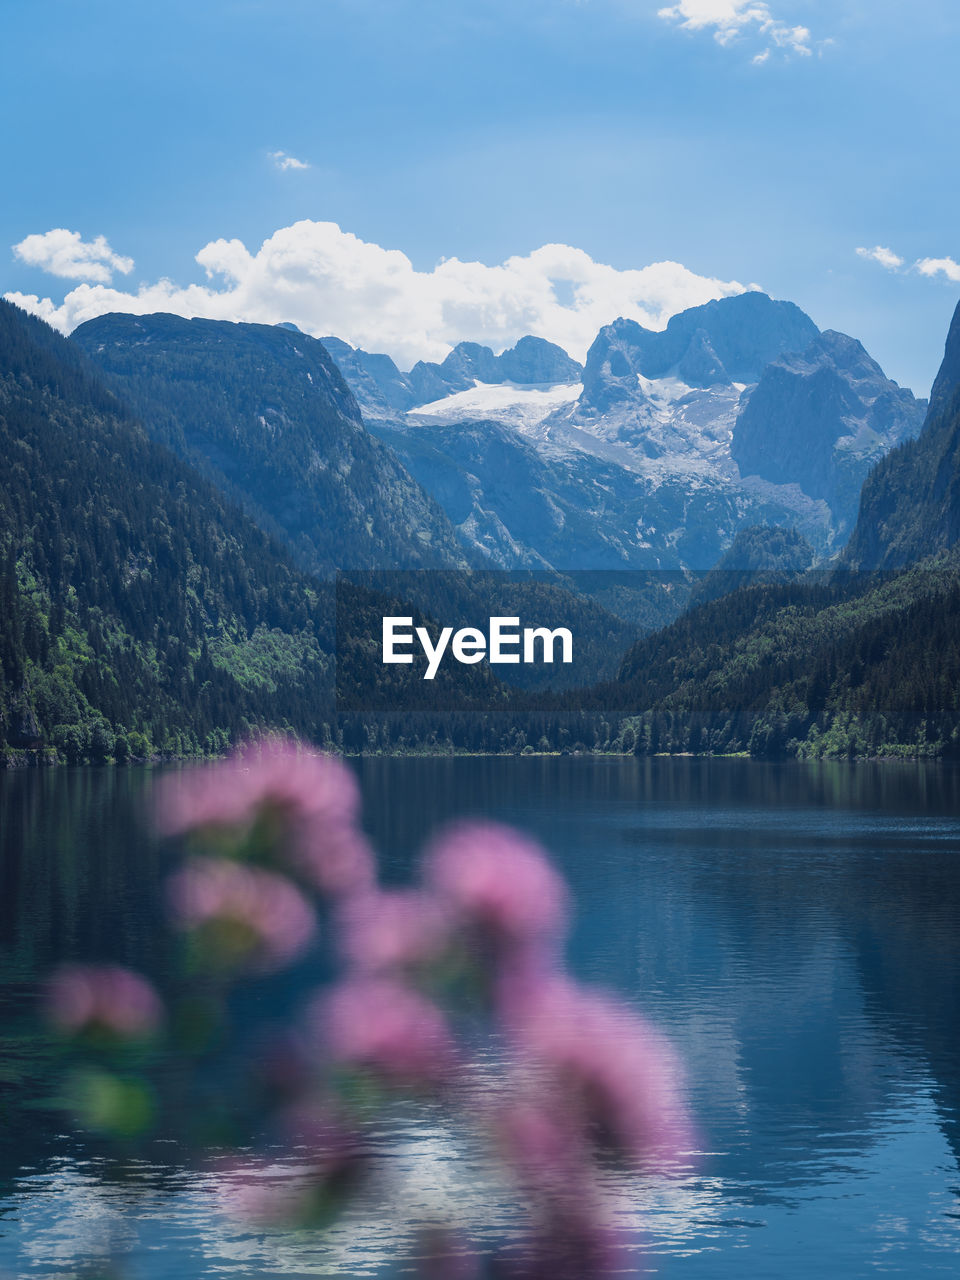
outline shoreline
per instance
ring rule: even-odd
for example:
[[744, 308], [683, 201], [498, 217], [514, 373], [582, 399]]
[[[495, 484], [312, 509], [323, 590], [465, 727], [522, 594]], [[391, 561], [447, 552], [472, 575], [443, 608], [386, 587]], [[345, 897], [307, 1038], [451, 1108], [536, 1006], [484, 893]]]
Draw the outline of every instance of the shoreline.
[[[800, 755], [753, 756], [746, 752], [720, 753], [667, 752], [645, 753], [583, 750], [559, 752], [531, 751], [520, 752], [444, 751], [413, 751], [323, 752], [346, 760], [383, 759], [501, 759], [505, 760], [538, 759], [677, 760], [743, 760], [761, 764], [801, 764], [844, 763], [915, 764], [920, 763], [954, 765], [960, 763], [956, 757], [930, 752], [911, 753], [897, 752], [870, 755], [809, 757]], [[57, 758], [52, 748], [38, 750], [8, 749], [0, 756], [0, 774], [37, 770], [68, 768], [98, 769], [107, 768], [119, 769], [212, 763], [226, 758], [225, 754], [202, 756], [167, 756], [131, 757], [121, 762], [111, 758], [101, 761], [68, 762]]]

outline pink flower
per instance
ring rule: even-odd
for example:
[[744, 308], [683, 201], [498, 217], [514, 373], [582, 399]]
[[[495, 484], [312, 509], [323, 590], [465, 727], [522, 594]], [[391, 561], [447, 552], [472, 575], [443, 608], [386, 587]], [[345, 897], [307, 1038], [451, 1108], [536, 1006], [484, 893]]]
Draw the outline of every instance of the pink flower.
[[526, 1016], [511, 1028], [531, 1090], [582, 1133], [598, 1151], [611, 1153], [631, 1165], [673, 1160], [691, 1141], [690, 1127], [681, 1095], [682, 1085], [678, 1061], [663, 1037], [647, 1024], [607, 997], [587, 992], [566, 981], [555, 980], [545, 985], [538, 998], [527, 1005]]
[[332, 898], [346, 898], [355, 893], [362, 893], [371, 890], [375, 881], [375, 856], [367, 839], [359, 828], [346, 822], [323, 822], [311, 821], [302, 825], [298, 838], [291, 849], [291, 866], [325, 895]]
[[448, 1080], [456, 1060], [454, 1044], [444, 1016], [434, 1004], [401, 982], [390, 978], [364, 977], [346, 980], [315, 1005], [310, 1021], [321, 1047], [334, 1062], [368, 1070], [392, 1085], [434, 1088]]
[[216, 1194], [223, 1212], [247, 1226], [268, 1227], [274, 1226], [323, 1227], [335, 1218], [362, 1179], [363, 1166], [357, 1149], [345, 1142], [315, 1153], [309, 1163], [296, 1167], [279, 1163], [268, 1164], [263, 1160], [222, 1166], [217, 1171]]
[[282, 1166], [251, 1162], [234, 1168], [227, 1167], [218, 1170], [214, 1191], [221, 1213], [247, 1227], [261, 1228], [297, 1224], [306, 1216], [304, 1210], [312, 1195], [311, 1174], [303, 1170], [291, 1171]]
[[88, 1031], [101, 1031], [120, 1038], [137, 1038], [147, 1036], [156, 1031], [163, 1017], [163, 1005], [157, 993], [147, 980], [131, 970], [113, 966], [77, 966], [61, 969], [51, 981], [48, 993], [48, 1012], [53, 1023], [64, 1032], [76, 1034]]
[[305, 950], [316, 932], [316, 914], [300, 892], [288, 879], [271, 872], [242, 865], [223, 859], [195, 859], [171, 877], [167, 888], [175, 924], [182, 929], [201, 933], [219, 964], [271, 971], [292, 961]]
[[449, 942], [451, 923], [447, 912], [437, 899], [416, 890], [373, 891], [352, 897], [344, 905], [339, 916], [341, 952], [348, 964], [357, 971], [372, 974], [388, 971], [416, 969], [437, 958]]
[[541, 949], [550, 954], [562, 936], [567, 922], [567, 890], [538, 845], [509, 828], [490, 823], [466, 823], [449, 830], [428, 851], [425, 873], [428, 882], [465, 925], [475, 928], [500, 956], [515, 956], [518, 949]]
[[324, 893], [337, 896], [370, 886], [375, 875], [372, 850], [357, 826], [361, 798], [356, 778], [343, 762], [334, 758], [303, 751], [284, 739], [271, 739], [262, 744], [249, 744], [221, 763], [199, 766], [160, 780], [155, 808], [158, 827], [167, 835], [181, 835], [190, 832], [224, 833], [235, 838], [247, 838], [257, 829], [268, 846]]
[[495, 1119], [502, 1153], [522, 1186], [528, 1190], [535, 1189], [537, 1194], [576, 1195], [591, 1179], [590, 1155], [583, 1136], [553, 1104], [557, 1100], [551, 1096], [544, 1100], [528, 1099], [509, 1106]]

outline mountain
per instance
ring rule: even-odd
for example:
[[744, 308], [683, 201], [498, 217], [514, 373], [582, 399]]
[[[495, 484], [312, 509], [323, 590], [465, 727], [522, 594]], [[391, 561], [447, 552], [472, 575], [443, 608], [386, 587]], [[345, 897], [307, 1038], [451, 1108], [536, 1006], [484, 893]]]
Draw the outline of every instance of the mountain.
[[284, 725], [321, 737], [323, 698], [332, 694], [332, 593], [296, 570], [287, 552], [224, 498], [210, 482], [148, 435], [114, 393], [104, 385], [76, 345], [9, 303], [0, 302], [0, 533], [0, 751], [48, 745], [71, 761], [164, 751], [180, 754], [219, 749], [255, 725]]
[[322, 340], [354, 393], [365, 417], [369, 419], [396, 419], [408, 411], [474, 388], [478, 382], [488, 387], [509, 384], [530, 387], [578, 383], [583, 367], [558, 346], [545, 340], [527, 335], [497, 357], [491, 348], [470, 342], [460, 342], [441, 363], [419, 362], [407, 373], [402, 373], [389, 356], [364, 352], [335, 337], [326, 337]]
[[[464, 345], [445, 362], [451, 391], [434, 401], [371, 418], [371, 429], [395, 451], [422, 486], [441, 504], [463, 540], [505, 567], [536, 564], [565, 568], [711, 568], [731, 545], [739, 529], [760, 525], [796, 529], [822, 559], [837, 552], [855, 519], [860, 485], [872, 465], [889, 449], [920, 430], [925, 405], [886, 378], [856, 340], [829, 331], [823, 334], [795, 305], [750, 292], [682, 312], [659, 334], [625, 319], [603, 328], [589, 351], [582, 381], [532, 385], [492, 382], [490, 350]], [[433, 379], [445, 367], [430, 366]]]
[[653, 477], [612, 450], [607, 454], [590, 448], [558, 447], [550, 440], [539, 442], [507, 424], [489, 420], [450, 423], [426, 421], [405, 428], [373, 422], [370, 429], [396, 452], [410, 472], [443, 507], [463, 539], [501, 568], [552, 567], [557, 569], [644, 570], [711, 566], [732, 541], [741, 524], [773, 524], [795, 513], [762, 493], [748, 497], [715, 479], [707, 472], [678, 471]]
[[932, 392], [928, 414], [920, 435], [892, 452], [873, 469], [863, 485], [858, 519], [844, 554], [845, 564], [860, 569], [899, 567], [954, 546], [960, 541], [960, 308], [958, 304], [948, 335], [944, 358]]
[[341, 339], [328, 336], [320, 340], [331, 356], [353, 392], [364, 417], [389, 418], [412, 407], [415, 402], [415, 396], [407, 375], [402, 373], [391, 358], [384, 354], [372, 354], [352, 347]]
[[579, 408], [580, 416], [601, 415], [616, 406], [641, 406], [646, 399], [640, 380], [675, 379], [691, 389], [757, 383], [767, 365], [785, 352], [804, 350], [819, 334], [813, 322], [793, 303], [773, 300], [761, 292], [749, 292], [689, 309], [671, 318], [664, 331], [650, 331], [632, 320], [620, 319], [602, 329], [589, 352], [583, 378], [584, 389]]
[[744, 476], [757, 475], [776, 484], [797, 484], [806, 495], [827, 501], [839, 532], [851, 526], [856, 516], [860, 491], [869, 465], [894, 446], [918, 432], [926, 405], [888, 379], [858, 341], [831, 330], [820, 334], [804, 352], [784, 355], [769, 364], [738, 415], [731, 442], [731, 454]]
[[[762, 756], [960, 755], [960, 329], [958, 305], [921, 435], [898, 446], [873, 468], [864, 483], [858, 520], [838, 570], [770, 584], [752, 576], [746, 586], [696, 606], [661, 633], [640, 641], [624, 660], [619, 680], [623, 693], [612, 703], [640, 711], [634, 725], [639, 750], [748, 752]], [[779, 359], [765, 373], [751, 406], [767, 378], [771, 401], [780, 386], [794, 389], [779, 399], [801, 407], [797, 415], [780, 421], [782, 452], [762, 452], [763, 432], [744, 436], [767, 466], [798, 450], [797, 423], [813, 402], [845, 405], [844, 422], [854, 439], [872, 424], [894, 422], [906, 402], [888, 387], [859, 344], [827, 332], [800, 358]], [[830, 429], [816, 441], [820, 450], [837, 440]], [[834, 410], [818, 419], [836, 422]]]
[[533, 336], [524, 336], [514, 347], [495, 357], [490, 348], [476, 343], [462, 342], [439, 364], [420, 362], [413, 367], [408, 376], [415, 396], [414, 405], [423, 405], [457, 392], [467, 390], [477, 382], [494, 385], [510, 382], [520, 384], [554, 384], [579, 382], [583, 367], [557, 345]]
[[324, 575], [349, 567], [452, 567], [469, 562], [459, 540], [439, 506], [423, 492], [394, 456], [367, 433], [355, 398], [321, 342], [288, 327], [234, 323], [161, 315], [139, 316], [113, 313], [82, 324], [72, 336], [154, 437], [203, 472], [262, 527], [289, 545], [300, 567]]

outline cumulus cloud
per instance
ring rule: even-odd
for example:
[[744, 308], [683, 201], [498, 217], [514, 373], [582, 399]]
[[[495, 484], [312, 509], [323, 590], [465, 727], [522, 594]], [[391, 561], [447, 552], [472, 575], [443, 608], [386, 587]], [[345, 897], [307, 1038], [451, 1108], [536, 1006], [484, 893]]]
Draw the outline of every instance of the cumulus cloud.
[[715, 39], [721, 45], [730, 45], [740, 36], [750, 31], [768, 41], [768, 48], [751, 60], [758, 66], [768, 61], [774, 47], [802, 56], [811, 56], [811, 30], [801, 25], [792, 26], [773, 16], [767, 4], [756, 0], [680, 0], [679, 3], [658, 9], [658, 17], [691, 31], [712, 31]]
[[951, 282], [960, 283], [960, 263], [949, 257], [942, 258], [927, 258], [919, 260], [916, 265], [916, 269], [925, 276], [932, 277], [942, 274]]
[[116, 254], [102, 234], [90, 242], [83, 241], [80, 232], [57, 228], [42, 234], [32, 234], [13, 247], [14, 255], [28, 265], [38, 267], [48, 273], [64, 278], [90, 281], [109, 284], [115, 271], [126, 274], [133, 270], [134, 259]]
[[594, 261], [585, 251], [563, 244], [549, 244], [494, 266], [448, 258], [429, 271], [417, 271], [405, 253], [364, 241], [333, 223], [306, 220], [278, 230], [253, 253], [238, 239], [212, 241], [195, 255], [208, 283], [181, 286], [167, 279], [141, 286], [136, 293], [86, 282], [68, 293], [61, 304], [33, 295], [7, 294], [8, 298], [67, 333], [86, 320], [113, 310], [143, 314], [162, 310], [186, 316], [270, 323], [290, 321], [313, 336], [333, 335], [371, 351], [386, 351], [405, 369], [419, 359], [440, 359], [460, 340], [479, 341], [500, 351], [527, 333], [545, 337], [582, 359], [599, 328], [621, 315], [660, 329], [675, 312], [718, 298], [744, 292], [743, 284], [700, 276], [676, 262], [659, 262], [637, 269], [620, 269]]
[[282, 151], [270, 152], [270, 156], [277, 168], [282, 171], [295, 170], [305, 170], [311, 168], [310, 164], [299, 159]]
[[904, 264], [904, 260], [889, 248], [878, 245], [872, 248], [860, 247], [856, 249], [857, 256], [877, 263], [887, 269], [895, 271], [900, 269]]

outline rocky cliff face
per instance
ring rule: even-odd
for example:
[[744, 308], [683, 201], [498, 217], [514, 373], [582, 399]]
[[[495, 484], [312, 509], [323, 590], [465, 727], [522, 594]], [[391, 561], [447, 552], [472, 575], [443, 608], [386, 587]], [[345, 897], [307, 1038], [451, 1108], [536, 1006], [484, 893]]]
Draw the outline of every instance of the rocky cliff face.
[[672, 318], [663, 332], [650, 331], [633, 321], [620, 319], [601, 330], [587, 356], [581, 414], [602, 415], [616, 406], [642, 406], [645, 399], [641, 380], [676, 379], [692, 389], [755, 383], [770, 362], [786, 352], [803, 350], [819, 333], [812, 321], [793, 303], [771, 300], [766, 294], [752, 292], [687, 310]]
[[778, 485], [795, 484], [810, 497], [827, 501], [839, 533], [849, 528], [856, 517], [860, 489], [870, 466], [896, 445], [918, 433], [927, 405], [888, 379], [858, 341], [831, 330], [819, 335], [803, 353], [783, 355], [769, 365], [739, 413], [731, 442], [731, 455], [744, 476], [757, 475]]
[[943, 361], [933, 389], [928, 414], [921, 434], [884, 458], [869, 474], [863, 486], [857, 522], [843, 557], [847, 564], [860, 569], [896, 568], [955, 546], [960, 540], [960, 306], [957, 307], [948, 336]]
[[779, 498], [773, 485], [746, 490], [693, 465], [650, 469], [626, 463], [625, 455], [527, 438], [512, 425], [489, 421], [423, 422], [408, 428], [374, 423], [371, 429], [396, 452], [413, 475], [442, 505], [464, 541], [502, 567], [551, 567], [557, 569], [670, 569], [711, 567], [744, 524], [800, 523], [824, 539], [825, 516], [821, 506], [796, 495], [793, 507]]
[[323, 337], [322, 342], [351, 388], [364, 415], [377, 418], [390, 417], [411, 407], [416, 401], [407, 376], [401, 372], [392, 359], [384, 354], [375, 354], [352, 348], [349, 344], [336, 337]]

